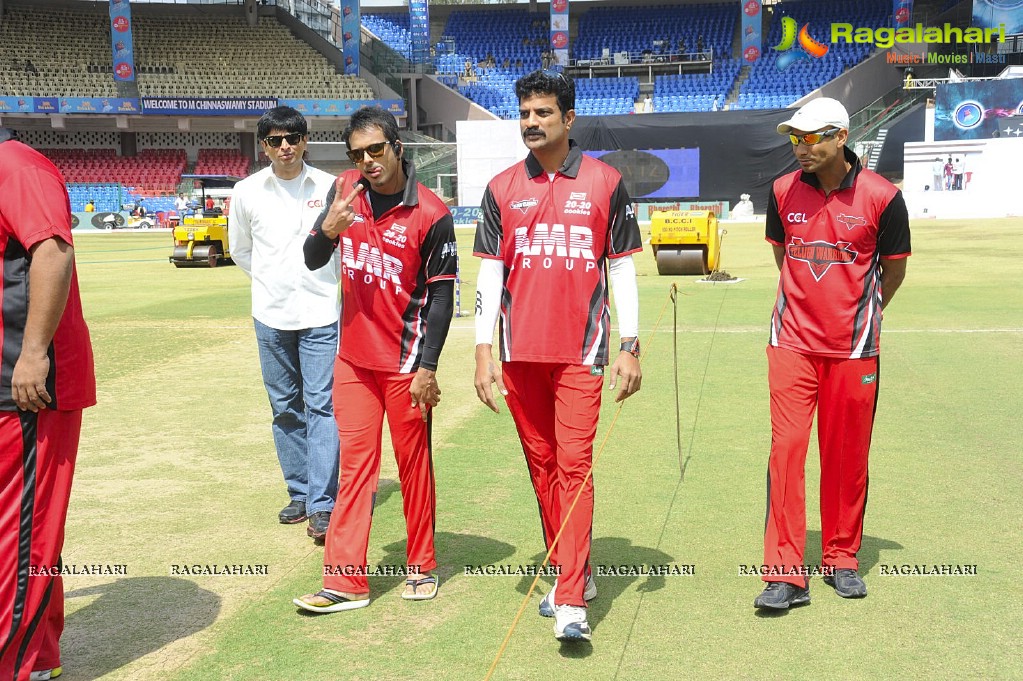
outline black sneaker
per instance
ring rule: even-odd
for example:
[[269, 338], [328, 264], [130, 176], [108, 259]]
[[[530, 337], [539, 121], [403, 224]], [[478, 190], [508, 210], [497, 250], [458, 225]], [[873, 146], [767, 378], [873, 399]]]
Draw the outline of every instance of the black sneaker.
[[309, 523], [307, 529], [307, 535], [311, 537], [316, 541], [322, 541], [325, 537], [329, 526], [331, 515], [331, 511], [315, 512], [309, 516]]
[[867, 591], [865, 583], [855, 570], [849, 569], [836, 569], [833, 575], [828, 575], [823, 578], [824, 583], [833, 587], [838, 595], [844, 598], [862, 598], [867, 595]]
[[810, 602], [809, 588], [802, 588], [786, 582], [769, 582], [766, 588], [754, 601], [754, 607], [760, 609], [786, 609], [792, 606], [806, 604]]
[[306, 520], [307, 516], [305, 503], [300, 501], [293, 500], [283, 509], [279, 512], [279, 522], [282, 524], [296, 524]]

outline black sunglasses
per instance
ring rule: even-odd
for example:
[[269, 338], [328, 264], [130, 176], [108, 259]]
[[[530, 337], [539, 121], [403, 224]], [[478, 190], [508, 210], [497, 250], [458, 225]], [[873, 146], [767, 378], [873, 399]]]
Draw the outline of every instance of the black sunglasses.
[[264, 137], [262, 141], [272, 148], [277, 148], [281, 147], [283, 141], [287, 141], [289, 145], [294, 146], [298, 144], [306, 135], [303, 133], [291, 133], [283, 135], [272, 135]]
[[380, 157], [385, 153], [386, 147], [397, 143], [385, 142], [371, 144], [364, 148], [360, 149], [351, 149], [346, 152], [347, 157], [354, 163], [361, 163], [364, 159], [364, 155], [368, 154], [372, 160]]

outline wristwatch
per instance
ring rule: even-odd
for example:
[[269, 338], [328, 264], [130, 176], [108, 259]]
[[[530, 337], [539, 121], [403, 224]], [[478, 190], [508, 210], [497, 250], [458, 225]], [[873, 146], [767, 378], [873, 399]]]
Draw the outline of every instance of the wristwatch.
[[621, 341], [620, 351], [627, 352], [631, 354], [638, 359], [640, 356], [640, 342], [638, 337]]

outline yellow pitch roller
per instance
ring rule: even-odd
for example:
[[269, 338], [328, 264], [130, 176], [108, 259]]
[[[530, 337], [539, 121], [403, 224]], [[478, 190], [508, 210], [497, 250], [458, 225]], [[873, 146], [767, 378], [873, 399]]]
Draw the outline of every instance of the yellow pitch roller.
[[707, 274], [717, 269], [720, 256], [720, 235], [717, 225], [717, 218], [713, 211], [655, 211], [651, 217], [651, 244], [656, 260], [659, 275], [700, 275]]
[[240, 178], [229, 176], [197, 175], [181, 175], [184, 181], [192, 181], [193, 188], [202, 193], [197, 198], [200, 207], [193, 215], [181, 216], [180, 223], [173, 228], [173, 249], [169, 260], [176, 268], [199, 267], [215, 268], [220, 264], [233, 264], [229, 250], [229, 219], [219, 207], [207, 212], [200, 208], [206, 204], [206, 189], [226, 191], [231, 189]]

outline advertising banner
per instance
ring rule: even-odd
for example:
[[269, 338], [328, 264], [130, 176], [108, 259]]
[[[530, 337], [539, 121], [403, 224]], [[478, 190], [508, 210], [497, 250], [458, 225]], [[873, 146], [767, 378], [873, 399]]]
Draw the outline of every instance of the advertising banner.
[[569, 66], [569, 0], [550, 0], [550, 48], [553, 52], [555, 64], [565, 67]]
[[34, 112], [34, 98], [30, 97], [4, 96], [0, 98], [0, 112], [23, 112], [27, 113]]
[[896, 29], [909, 27], [913, 9], [913, 0], [893, 0], [893, 27]]
[[133, 46], [132, 23], [129, 0], [109, 0], [109, 14], [110, 18], [113, 73], [115, 81], [135, 81]]
[[358, 76], [360, 71], [360, 32], [361, 18], [359, 0], [340, 0], [341, 20], [341, 43], [345, 74]]
[[291, 99], [279, 99], [278, 104], [284, 106], [290, 106], [294, 108], [305, 116], [348, 116], [364, 106], [372, 106], [377, 105], [398, 117], [406, 115], [404, 104], [403, 100], [333, 100]]
[[411, 44], [411, 55], [413, 64], [427, 64], [430, 60], [430, 35], [429, 12], [427, 0], [409, 0]]
[[637, 221], [650, 221], [652, 214], [658, 211], [701, 211], [705, 210], [713, 212], [717, 218], [725, 220], [729, 218], [729, 201], [711, 201], [707, 202], [685, 202], [663, 203], [639, 203], [636, 211]]
[[455, 225], [475, 225], [476, 221], [482, 218], [482, 211], [480, 206], [451, 206], [450, 211]]
[[75, 97], [64, 97], [59, 100], [59, 113], [88, 114], [141, 114], [139, 100], [130, 98], [97, 98]]
[[740, 0], [741, 8], [742, 53], [744, 61], [749, 63], [756, 62], [762, 54], [762, 6], [760, 0]]

